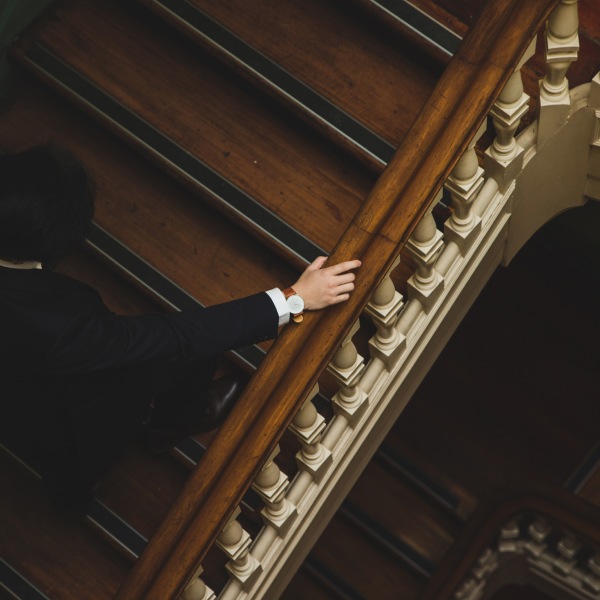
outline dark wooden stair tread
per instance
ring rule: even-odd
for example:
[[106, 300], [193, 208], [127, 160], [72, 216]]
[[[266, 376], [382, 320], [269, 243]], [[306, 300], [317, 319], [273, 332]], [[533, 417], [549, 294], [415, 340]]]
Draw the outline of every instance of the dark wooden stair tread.
[[280, 600], [339, 600], [339, 595], [332, 591], [328, 590], [322, 585], [319, 584], [315, 577], [310, 574], [305, 568], [301, 568], [294, 576], [280, 597]]
[[309, 555], [308, 562], [324, 565], [360, 597], [367, 599], [375, 596], [381, 600], [398, 600], [398, 590], [402, 590], [402, 600], [410, 600], [416, 597], [425, 580], [412, 572], [389, 552], [353, 526], [354, 525], [342, 517], [336, 517], [329, 523], [318, 542]]
[[[338, 107], [394, 146], [399, 144], [439, 77], [442, 65], [424, 64], [419, 55], [397, 36], [391, 35], [346, 2], [310, 0], [301, 4], [287, 0], [280, 2], [192, 0], [191, 4], [210, 17], [325, 98], [334, 101]], [[144, 2], [154, 8], [167, 7], [164, 11], [167, 16], [177, 2]]]
[[207, 305], [218, 303], [248, 294], [293, 282], [298, 273], [221, 215], [195, 201], [192, 195], [100, 129], [91, 121], [72, 112], [57, 97], [24, 80], [15, 91], [15, 101], [5, 110], [3, 126], [0, 132], [0, 146], [14, 149], [51, 141], [69, 147], [84, 161], [97, 185], [96, 221], [191, 294]]
[[0, 514], [2, 534], [0, 538], [0, 556], [18, 572], [22, 574], [35, 586], [54, 600], [110, 600], [126, 575], [129, 567], [126, 559], [117, 554], [92, 530], [83, 526], [81, 520], [60, 516], [43, 498], [39, 482], [23, 473], [5, 455], [0, 455], [0, 466], [3, 489], [11, 491], [0, 495]]
[[425, 13], [431, 16], [451, 30], [463, 37], [468, 29], [484, 6], [486, 0], [469, 0], [458, 2], [455, 0], [411, 0], [413, 4]]
[[168, 454], [157, 456], [145, 451], [137, 444], [132, 444], [124, 456], [112, 467], [104, 478], [96, 497], [147, 539], [149, 539], [182, 488], [188, 474], [183, 466], [176, 465]]
[[433, 565], [441, 559], [460, 530], [459, 524], [440, 508], [409, 485], [378, 460], [372, 460], [350, 492], [344, 504], [359, 508], [366, 515], [370, 515], [377, 525], [378, 529], [395, 538], [423, 559]]
[[279, 107], [242, 83], [233, 81], [218, 63], [169, 37], [154, 22], [120, 3], [101, 4], [83, 1], [78, 3], [68, 2], [58, 7], [55, 19], [42, 21], [30, 34], [49, 50], [177, 145], [213, 169], [326, 251], [330, 250], [373, 183], [373, 177], [355, 162], [344, 158], [303, 124], [281, 113]]
[[118, 275], [99, 258], [91, 255], [87, 250], [83, 249], [72, 253], [63, 260], [57, 267], [57, 271], [89, 285], [98, 291], [107, 307], [114, 312], [120, 314], [132, 315], [155, 311], [159, 308], [148, 296]]

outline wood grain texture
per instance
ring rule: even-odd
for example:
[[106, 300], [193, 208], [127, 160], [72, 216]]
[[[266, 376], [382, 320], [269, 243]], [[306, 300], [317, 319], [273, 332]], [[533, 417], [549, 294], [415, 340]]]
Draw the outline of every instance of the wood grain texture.
[[394, 536], [419, 553], [420, 556], [434, 564], [440, 561], [458, 533], [460, 528], [457, 520], [445, 514], [436, 506], [377, 460], [372, 460], [348, 495], [346, 502], [361, 509], [365, 514], [376, 515], [378, 524]]
[[[22, 472], [3, 454], [0, 458], [0, 477], [4, 491], [0, 496], [0, 556], [18, 571], [26, 573], [29, 581], [53, 600], [110, 600], [125, 577], [129, 568], [127, 561], [118, 555], [92, 531], [82, 526], [80, 520], [59, 515], [42, 496], [39, 482], [33, 479], [30, 474]], [[60, 572], [60, 579], [55, 575]]]
[[70, 148], [83, 161], [95, 182], [97, 190], [95, 220], [135, 252], [203, 303], [210, 305], [293, 282], [298, 272], [214, 210], [201, 204], [192, 193], [173, 181], [87, 118], [75, 112], [61, 99], [25, 77], [15, 88], [13, 102], [6, 108], [0, 121], [0, 144], [3, 149], [15, 151], [33, 145], [51, 142]]
[[[170, 35], [153, 19], [130, 6], [110, 0], [102, 4], [86, 0], [77, 2], [69, 1], [59, 5], [54, 19], [45, 21], [32, 34], [38, 40], [87, 78], [196, 158], [200, 160], [325, 250], [330, 251], [370, 189], [374, 178], [367, 168], [339, 153], [332, 145], [301, 122], [285, 113], [276, 103], [235, 78], [208, 54], [201, 54]], [[173, 165], [162, 165], [235, 219], [236, 214], [220, 204]], [[145, 145], [137, 145], [143, 154], [149, 151]]]
[[[344, 574], [344, 583], [361, 597], [366, 599], [373, 598], [380, 600], [399, 600], [398, 591], [402, 590], [402, 600], [414, 600], [423, 587], [424, 582], [422, 578], [414, 574], [408, 567], [401, 565], [389, 551], [361, 532], [349, 522], [342, 519], [336, 519], [327, 526], [311, 556], [321, 564], [326, 564], [335, 572]], [[362, 568], [367, 561], [378, 565], [378, 581], [373, 580], [369, 573]]]
[[[192, 474], [180, 496], [120, 591], [118, 598], [153, 600], [175, 598], [194, 571], [267, 454], [279, 438], [335, 351], [340, 341], [358, 317], [373, 288], [385, 275], [395, 256], [406, 241], [494, 101], [528, 43], [555, 4], [555, 0], [526, 2], [506, 0], [489, 2], [477, 24], [473, 27], [392, 161], [359, 211], [333, 253], [333, 261], [357, 257], [363, 260], [354, 295], [344, 307], [308, 316], [301, 328], [289, 328], [279, 339], [246, 390], [245, 398], [232, 412], [220, 436], [214, 439], [198, 469]], [[298, 356], [303, 356], [303, 370], [292, 367]]]
[[[382, 137], [395, 145], [399, 144], [427, 99], [441, 72], [441, 64], [423, 62], [419, 53], [404, 40], [387, 32], [345, 2], [329, 0], [309, 0], [302, 2], [295, 0], [192, 0], [191, 4], [198, 8], [290, 73]], [[152, 0], [143, 2], [153, 8], [157, 6]]]

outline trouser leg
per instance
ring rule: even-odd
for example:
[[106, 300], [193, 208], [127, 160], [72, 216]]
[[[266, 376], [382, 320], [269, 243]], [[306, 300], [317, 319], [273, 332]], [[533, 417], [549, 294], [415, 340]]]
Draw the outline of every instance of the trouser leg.
[[82, 502], [81, 498], [119, 457], [138, 432], [150, 412], [151, 400], [155, 401], [152, 419], [156, 422], [166, 418], [180, 406], [200, 396], [212, 381], [218, 361], [213, 360], [172, 361], [124, 370], [70, 378], [64, 392], [64, 436], [51, 450], [44, 475], [44, 481], [56, 503], [70, 509]]

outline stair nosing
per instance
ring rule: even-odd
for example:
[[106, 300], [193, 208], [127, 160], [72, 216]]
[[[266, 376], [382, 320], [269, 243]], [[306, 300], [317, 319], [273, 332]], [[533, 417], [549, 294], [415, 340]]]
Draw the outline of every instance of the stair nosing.
[[[403, 24], [407, 28], [416, 33], [440, 50], [449, 57], [453, 56], [456, 52], [462, 40], [460, 36], [429, 15], [406, 0], [369, 0], [370, 3], [379, 7], [379, 9]], [[419, 27], [418, 23], [426, 24], [425, 28]]]
[[345, 501], [340, 508], [340, 514], [357, 526], [367, 535], [378, 544], [387, 550], [393, 553], [394, 556], [400, 560], [415, 573], [427, 579], [431, 578], [435, 570], [435, 565], [428, 559], [423, 556], [412, 546], [395, 535], [390, 533], [385, 527], [349, 501]]
[[401, 455], [392, 449], [384, 443], [377, 450], [376, 455], [380, 460], [402, 474], [405, 478], [411, 482], [429, 497], [434, 502], [454, 516], [457, 516], [456, 511], [460, 502], [458, 497], [443, 485], [424, 473], [417, 467]]
[[340, 600], [367, 600], [363, 595], [356, 591], [346, 583], [344, 579], [328, 568], [320, 561], [309, 555], [302, 564], [301, 568], [309, 573], [309, 575], [326, 586], [337, 595]]
[[86, 515], [86, 519], [107, 538], [131, 559], [136, 560], [148, 543], [148, 539], [144, 536], [126, 521], [101, 501], [94, 497], [89, 507]]
[[0, 588], [3, 588], [18, 600], [49, 600], [51, 599], [29, 581], [4, 559], [0, 557]]
[[585, 485], [592, 476], [600, 467], [600, 441], [584, 458], [563, 484], [563, 487], [567, 490], [575, 494], [579, 494]]
[[195, 38], [203, 40], [214, 48], [230, 58], [236, 64], [272, 89], [277, 91], [305, 113], [313, 116], [316, 121], [337, 132], [340, 136], [375, 162], [381, 168], [387, 164], [395, 151], [395, 146], [377, 134], [341, 109], [334, 103], [257, 50], [194, 5], [176, 0], [152, 0], [154, 4], [160, 6], [185, 28], [194, 32]]
[[[328, 253], [288, 224], [274, 213], [198, 159], [150, 124], [105, 92], [43, 45], [36, 42], [25, 54], [24, 58], [31, 67], [51, 80], [61, 89], [76, 98], [100, 118], [108, 122], [130, 140], [155, 157], [168, 164], [183, 176], [212, 197], [218, 204], [268, 239], [275, 246], [306, 265], [317, 257]], [[149, 138], [159, 142], [159, 148]]]
[[[95, 497], [93, 497], [89, 508], [85, 517], [94, 527], [102, 532], [105, 537], [109, 538], [114, 545], [118, 546], [125, 555], [131, 559], [136, 559], [148, 540], [140, 533], [116, 513]], [[0, 445], [2, 453], [6, 455], [37, 480], [41, 481], [41, 475], [32, 467], [18, 455], [4, 445]], [[118, 525], [112, 531], [110, 527], [110, 523]], [[127, 540], [135, 540], [133, 546], [128, 544]], [[119, 538], [117, 531], [120, 531], [125, 534]]]

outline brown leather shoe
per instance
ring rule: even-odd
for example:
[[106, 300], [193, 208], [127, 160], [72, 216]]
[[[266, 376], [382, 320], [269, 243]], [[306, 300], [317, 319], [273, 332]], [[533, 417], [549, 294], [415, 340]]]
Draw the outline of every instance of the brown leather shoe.
[[240, 396], [247, 382], [245, 377], [238, 375], [228, 375], [213, 383], [196, 401], [192, 401], [180, 408], [177, 413], [169, 417], [168, 422], [157, 425], [151, 424], [145, 428], [144, 435], [145, 442], [149, 450], [153, 452], [161, 452], [176, 444], [187, 437], [210, 431], [216, 428], [222, 424]]

